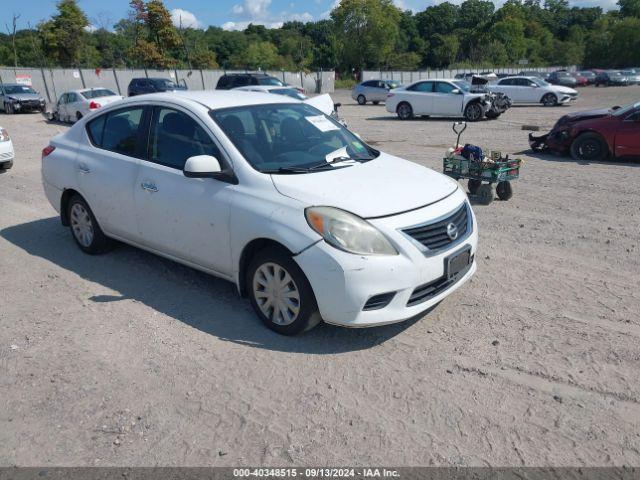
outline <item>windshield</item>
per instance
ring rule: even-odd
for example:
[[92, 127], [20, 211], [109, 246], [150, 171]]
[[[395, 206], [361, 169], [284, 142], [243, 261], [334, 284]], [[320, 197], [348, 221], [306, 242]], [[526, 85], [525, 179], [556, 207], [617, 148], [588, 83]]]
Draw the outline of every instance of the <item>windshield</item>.
[[176, 84], [172, 81], [167, 79], [156, 79], [152, 80], [152, 82], [156, 87], [170, 89], [176, 88]]
[[266, 173], [307, 173], [309, 169], [316, 170], [335, 168], [329, 162], [362, 162], [371, 160], [379, 155], [377, 151], [369, 147], [339, 123], [309, 105], [296, 103], [284, 104], [251, 105], [210, 111], [210, 115], [249, 163], [257, 170]]
[[266, 77], [259, 77], [258, 76], [257, 81], [259, 85], [267, 85], [280, 86], [284, 86], [284, 85], [281, 81], [274, 77], [264, 76]]
[[550, 86], [550, 84], [544, 80], [540, 78], [532, 78], [531, 81], [536, 84], [540, 87]]
[[622, 116], [634, 109], [640, 109], [640, 102], [637, 102], [620, 108], [616, 110], [611, 111], [612, 116]]
[[470, 84], [466, 82], [462, 81], [456, 81], [454, 82], [453, 82], [459, 89], [465, 92], [469, 92], [470, 90]]
[[5, 85], [4, 88], [6, 93], [9, 94], [19, 94], [28, 93], [33, 94], [37, 93], [30, 87], [21, 85]]
[[91, 99], [109, 96], [116, 96], [116, 94], [112, 91], [108, 89], [94, 89], [90, 90], [81, 92], [82, 96], [87, 99]]
[[305, 100], [307, 97], [294, 88], [277, 88], [279, 89], [275, 89], [269, 90], [269, 93], [273, 93], [275, 94], [282, 95], [294, 98], [300, 100]]

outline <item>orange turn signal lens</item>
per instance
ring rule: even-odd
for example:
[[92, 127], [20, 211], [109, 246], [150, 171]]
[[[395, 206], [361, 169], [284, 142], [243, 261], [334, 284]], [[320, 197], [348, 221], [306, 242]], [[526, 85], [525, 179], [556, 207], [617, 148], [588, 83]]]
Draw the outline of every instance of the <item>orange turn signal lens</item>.
[[310, 224], [313, 229], [320, 234], [323, 234], [324, 230], [324, 217], [318, 213], [311, 211], [307, 211], [307, 217]]

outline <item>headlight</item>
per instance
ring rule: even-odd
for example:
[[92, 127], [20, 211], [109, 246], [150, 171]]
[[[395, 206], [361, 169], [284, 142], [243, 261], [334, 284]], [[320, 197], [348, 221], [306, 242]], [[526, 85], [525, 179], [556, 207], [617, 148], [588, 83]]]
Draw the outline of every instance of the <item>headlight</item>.
[[10, 137], [6, 129], [2, 128], [0, 128], [0, 142], [10, 141]]
[[325, 241], [334, 247], [354, 254], [373, 255], [397, 255], [398, 253], [395, 248], [379, 230], [368, 222], [353, 214], [333, 207], [310, 207], [305, 210], [305, 216], [311, 228], [323, 237]]

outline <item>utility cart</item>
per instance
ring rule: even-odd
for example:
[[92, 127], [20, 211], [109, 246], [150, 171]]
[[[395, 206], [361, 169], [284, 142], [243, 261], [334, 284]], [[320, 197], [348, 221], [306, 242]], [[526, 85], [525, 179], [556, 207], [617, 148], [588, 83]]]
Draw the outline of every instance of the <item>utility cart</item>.
[[468, 179], [468, 190], [472, 195], [476, 195], [479, 202], [484, 205], [488, 205], [494, 200], [494, 183], [495, 185], [495, 192], [500, 200], [509, 200], [513, 195], [511, 181], [519, 179], [519, 172], [522, 161], [518, 159], [510, 159], [508, 155], [504, 158], [500, 152], [492, 151], [489, 157], [485, 157], [479, 148], [467, 145], [463, 148], [459, 144], [460, 137], [467, 126], [465, 122], [455, 122], [452, 127], [453, 131], [458, 135], [455, 147], [449, 150], [443, 160], [443, 173], [456, 180]]

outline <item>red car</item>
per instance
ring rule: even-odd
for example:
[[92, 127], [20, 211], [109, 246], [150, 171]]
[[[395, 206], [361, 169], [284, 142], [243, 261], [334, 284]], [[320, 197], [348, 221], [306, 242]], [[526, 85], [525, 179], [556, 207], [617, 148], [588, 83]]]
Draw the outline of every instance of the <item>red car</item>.
[[577, 73], [574, 73], [573, 75], [576, 80], [576, 86], [587, 86], [589, 83], [588, 79], [584, 76]]
[[540, 136], [529, 135], [530, 146], [536, 151], [549, 150], [561, 154], [570, 153], [575, 160], [597, 161], [611, 157], [616, 158], [640, 158], [640, 101], [630, 105], [608, 109], [594, 110], [572, 113], [561, 117], [553, 128], [548, 134]]

